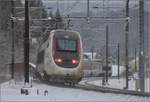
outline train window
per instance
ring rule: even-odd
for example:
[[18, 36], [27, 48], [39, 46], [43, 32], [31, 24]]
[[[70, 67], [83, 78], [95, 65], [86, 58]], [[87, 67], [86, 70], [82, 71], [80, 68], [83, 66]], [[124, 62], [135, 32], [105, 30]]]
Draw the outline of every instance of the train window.
[[57, 51], [66, 51], [77, 52], [77, 41], [76, 40], [68, 39], [57, 39], [56, 48]]
[[39, 52], [38, 55], [37, 59], [37, 63], [43, 63], [44, 61], [44, 50], [43, 50]]
[[47, 49], [49, 46], [49, 42], [47, 45]]

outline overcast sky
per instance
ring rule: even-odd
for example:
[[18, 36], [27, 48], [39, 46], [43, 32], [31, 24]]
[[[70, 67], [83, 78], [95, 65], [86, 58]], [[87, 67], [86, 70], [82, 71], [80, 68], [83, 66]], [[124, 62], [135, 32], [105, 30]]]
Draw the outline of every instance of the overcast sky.
[[[61, 12], [61, 14], [65, 15], [70, 13], [73, 12], [86, 12], [87, 10], [87, 0], [43, 0], [45, 6], [48, 7], [52, 7], [53, 9], [51, 10], [55, 12], [57, 7], [57, 4]], [[126, 0], [103, 0], [105, 1], [101, 0], [90, 0], [90, 10], [92, 10], [92, 12], [98, 12], [103, 10], [108, 11], [108, 10], [111, 11], [116, 11], [125, 9]], [[130, 7], [136, 7], [137, 4], [138, 6], [138, 1], [136, 0], [131, 0], [130, 3]], [[98, 9], [94, 9], [94, 7], [98, 7]]]

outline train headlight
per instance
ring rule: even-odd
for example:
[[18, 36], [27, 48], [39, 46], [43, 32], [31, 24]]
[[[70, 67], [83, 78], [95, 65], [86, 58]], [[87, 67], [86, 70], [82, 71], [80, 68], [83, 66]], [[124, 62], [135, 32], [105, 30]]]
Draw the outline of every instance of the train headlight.
[[72, 64], [78, 64], [80, 62], [78, 60], [74, 59], [72, 59]]
[[56, 58], [55, 61], [57, 63], [62, 63], [62, 59], [60, 58]]

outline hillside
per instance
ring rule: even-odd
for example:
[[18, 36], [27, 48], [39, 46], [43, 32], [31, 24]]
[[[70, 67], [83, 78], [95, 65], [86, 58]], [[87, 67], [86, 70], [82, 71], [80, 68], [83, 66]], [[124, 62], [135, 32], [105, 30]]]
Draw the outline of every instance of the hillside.
[[[12, 37], [11, 20], [11, 9], [12, 9], [11, 5], [11, 1], [9, 0], [0, 0], [0, 59], [0, 78], [5, 77], [9, 74], [10, 77], [10, 67], [7, 65], [13, 63], [11, 62], [12, 54]], [[22, 63], [24, 60], [24, 41], [23, 37], [24, 33], [24, 21], [20, 21], [16, 19], [17, 20], [14, 20], [14, 39], [15, 48], [14, 46], [15, 52], [14, 54], [15, 58], [15, 63]], [[30, 13], [30, 17], [37, 18], [44, 17], [42, 16], [47, 14], [44, 9], [40, 9], [40, 10], [31, 11]], [[36, 51], [37, 45], [32, 46], [31, 44], [30, 49], [30, 61], [35, 62], [36, 56]], [[14, 8], [15, 16], [16, 17], [24, 17], [24, 9], [20, 8]], [[30, 0], [29, 3], [30, 6], [43, 6], [41, 0]], [[20, 1], [22, 0], [15, 0], [14, 3], [15, 7], [20, 7], [25, 5]], [[31, 22], [32, 25], [31, 26], [36, 24], [37, 23], [38, 25], [42, 25], [42, 22]], [[40, 29], [36, 29], [36, 31], [40, 32], [42, 30]], [[31, 30], [34, 32], [35, 30]]]
[[[86, 19], [72, 19], [71, 24], [74, 27], [70, 27], [74, 30], [76, 30], [80, 32], [82, 36], [84, 45], [84, 51], [90, 51], [93, 46], [96, 49], [94, 50], [99, 50], [104, 49], [105, 43], [105, 25], [108, 24], [109, 26], [109, 36], [110, 42], [109, 40], [111, 52], [109, 52], [113, 54], [115, 53], [116, 55], [116, 47], [115, 47], [117, 43], [120, 43], [121, 47], [121, 53], [122, 57], [124, 57], [124, 53], [125, 49], [124, 50], [125, 45], [124, 41], [125, 37], [125, 22], [106, 22], [98, 20], [94, 20], [92, 19], [89, 24], [87, 23]], [[104, 2], [104, 6], [117, 7], [115, 6], [123, 7], [121, 8], [112, 9], [110, 8], [106, 8], [104, 12], [103, 9], [101, 7], [103, 7], [103, 3], [102, 1], [98, 1], [96, 2], [93, 0], [94, 1], [90, 1], [90, 16], [94, 16], [105, 17], [103, 16], [110, 17], [124, 17], [125, 15], [125, 2], [120, 2], [111, 0], [108, 2]], [[130, 10], [130, 15], [131, 19], [130, 23], [129, 40], [129, 56], [132, 57], [134, 56], [134, 49], [136, 48], [134, 47], [139, 48], [139, 14], [138, 1], [130, 1], [130, 6], [129, 4]], [[59, 9], [60, 7], [61, 15], [65, 16], [68, 14], [73, 17], [80, 16], [84, 16], [84, 18], [87, 14], [87, 4], [86, 0], [76, 1], [68, 2], [70, 1], [61, 0], [58, 4]], [[150, 15], [150, 2], [145, 2], [145, 44], [146, 56], [150, 55], [149, 51], [150, 53], [150, 42], [148, 41], [150, 38], [150, 32], [149, 28], [150, 20], [149, 13]], [[45, 1], [44, 5], [48, 7], [52, 7], [53, 9], [53, 11], [55, 11], [57, 7], [57, 2], [53, 1], [54, 2], [51, 2], [47, 0], [42, 0]], [[96, 6], [101, 8], [97, 9], [94, 9], [95, 5]]]
[[[73, 27], [71, 28], [78, 31], [81, 33], [83, 40], [84, 45], [85, 43], [84, 50], [86, 51], [90, 51], [93, 46], [96, 49], [102, 49], [105, 44], [105, 25], [108, 24], [109, 28], [109, 42], [110, 50], [113, 52], [109, 52], [113, 54], [117, 50], [115, 46], [119, 43], [120, 43], [121, 47], [122, 58], [124, 56], [125, 38], [125, 22], [121, 21], [108, 23], [104, 22], [105, 21], [95, 20], [91, 19], [91, 22], [88, 24], [86, 20], [72, 20]], [[132, 57], [134, 56], [134, 49], [139, 47], [139, 18], [138, 9], [131, 9], [130, 12], [131, 22], [130, 20], [129, 38], [129, 56]], [[150, 36], [149, 27], [150, 22], [149, 19], [149, 12], [145, 11], [145, 48], [146, 52], [148, 52], [149, 44], [149, 34]], [[109, 14], [108, 16], [114, 15], [123, 16], [121, 12], [123, 12], [121, 11], [119, 12], [117, 12]], [[76, 13], [72, 13], [72, 15], [82, 15], [83, 13], [84, 12], [80, 12]], [[147, 54], [148, 56], [148, 53]]]

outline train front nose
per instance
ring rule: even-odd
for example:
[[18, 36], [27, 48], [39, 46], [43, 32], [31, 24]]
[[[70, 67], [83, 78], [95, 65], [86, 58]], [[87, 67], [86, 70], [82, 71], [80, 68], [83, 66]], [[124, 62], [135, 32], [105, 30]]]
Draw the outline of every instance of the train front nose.
[[77, 67], [79, 63], [79, 58], [78, 60], [77, 55], [69, 54], [68, 53], [67, 57], [65, 53], [63, 56], [62, 52], [59, 56], [56, 56], [54, 60], [55, 60], [55, 64], [56, 64], [61, 67], [66, 68], [72, 68]]
[[69, 68], [74, 68], [78, 66], [80, 62], [80, 58], [79, 56], [81, 47], [80, 45], [80, 41], [79, 36], [78, 36], [75, 34], [74, 33], [72, 34], [65, 32], [61, 32], [61, 35], [60, 33], [56, 34], [55, 35], [53, 38], [53, 49], [52, 47], [54, 61], [56, 65], [60, 66], [58, 67]]

